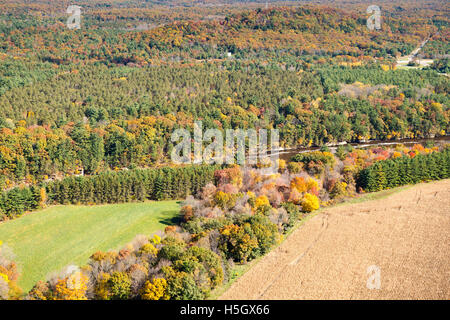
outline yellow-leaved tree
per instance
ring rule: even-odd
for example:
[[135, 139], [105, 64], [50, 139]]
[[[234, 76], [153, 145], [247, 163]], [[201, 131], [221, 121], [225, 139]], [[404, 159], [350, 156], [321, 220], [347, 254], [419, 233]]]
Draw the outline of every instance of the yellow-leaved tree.
[[166, 293], [167, 283], [166, 279], [162, 278], [157, 278], [150, 281], [146, 281], [142, 290], [141, 297], [145, 300], [166, 300], [170, 298], [168, 297]]
[[303, 198], [302, 203], [301, 202], [303, 211], [307, 212], [311, 212], [320, 208], [320, 202], [317, 196], [314, 195], [309, 193], [306, 193]]
[[55, 287], [55, 300], [87, 300], [86, 294], [88, 278], [80, 270], [67, 277], [63, 279], [59, 279]]

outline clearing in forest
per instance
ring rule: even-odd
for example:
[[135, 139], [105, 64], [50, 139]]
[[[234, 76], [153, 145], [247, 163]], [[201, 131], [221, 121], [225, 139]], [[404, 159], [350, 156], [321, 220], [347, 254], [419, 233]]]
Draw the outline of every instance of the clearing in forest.
[[176, 222], [179, 214], [179, 204], [175, 201], [160, 201], [158, 202], [132, 203], [92, 206], [57, 206], [32, 213], [16, 219], [0, 224], [0, 240], [12, 249], [21, 272], [21, 276], [18, 283], [24, 291], [28, 291], [38, 280], [44, 280], [52, 272], [56, 272], [69, 265], [83, 266], [92, 254], [97, 251], [117, 250], [140, 234], [149, 235]]

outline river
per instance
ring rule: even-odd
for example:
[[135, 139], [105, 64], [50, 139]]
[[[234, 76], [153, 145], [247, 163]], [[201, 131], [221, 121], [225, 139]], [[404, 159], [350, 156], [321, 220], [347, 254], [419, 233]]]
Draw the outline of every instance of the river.
[[[345, 146], [350, 145], [355, 148], [363, 148], [381, 146], [397, 145], [401, 144], [408, 145], [420, 143], [432, 142], [439, 143], [450, 143], [450, 136], [443, 136], [441, 137], [431, 138], [417, 139], [413, 139], [385, 140], [372, 140], [367, 142], [357, 143], [341, 143], [328, 147], [333, 154], [339, 145]], [[299, 147], [297, 148], [285, 149], [274, 152], [274, 156], [278, 154], [279, 158], [288, 161], [294, 156], [299, 153], [303, 153], [322, 149], [319, 147]]]

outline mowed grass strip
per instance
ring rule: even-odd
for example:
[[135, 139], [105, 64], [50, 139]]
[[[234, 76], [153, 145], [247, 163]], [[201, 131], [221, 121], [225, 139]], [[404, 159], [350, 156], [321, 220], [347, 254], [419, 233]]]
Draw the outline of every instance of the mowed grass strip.
[[12, 249], [15, 255], [15, 260], [19, 265], [21, 272], [19, 284], [24, 291], [29, 291], [38, 280], [45, 280], [50, 273], [59, 271], [66, 266], [72, 264], [80, 266], [84, 265], [92, 254], [97, 251], [117, 250], [140, 234], [149, 235], [177, 222], [180, 207], [177, 201], [161, 201], [157, 202], [131, 203], [109, 205], [91, 206], [57, 206], [35, 212], [17, 219], [0, 224], [0, 240]]

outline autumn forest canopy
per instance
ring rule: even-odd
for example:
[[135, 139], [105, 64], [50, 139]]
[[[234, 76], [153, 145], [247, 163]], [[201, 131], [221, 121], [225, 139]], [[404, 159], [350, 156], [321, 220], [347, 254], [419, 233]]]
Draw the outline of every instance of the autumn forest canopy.
[[[437, 1], [424, 1], [420, 7], [409, 1], [393, 4], [387, 1], [381, 3], [383, 28], [371, 32], [367, 27], [366, 3], [350, 4], [343, 2], [315, 4], [276, 2], [267, 7], [256, 2], [235, 2], [220, 6], [214, 1], [189, 5], [181, 1], [77, 1], [82, 8], [81, 29], [72, 31], [66, 27], [68, 1], [3, 1], [0, 6], [0, 186], [5, 189], [21, 182], [34, 183], [56, 176], [80, 173], [91, 174], [115, 168], [147, 167], [167, 164], [173, 145], [169, 137], [176, 128], [192, 129], [194, 121], [202, 119], [204, 127], [221, 129], [274, 128], [279, 129], [281, 147], [309, 146], [348, 141], [428, 137], [444, 135], [448, 132], [448, 78], [442, 75], [448, 62], [448, 19], [448, 5]], [[430, 40], [423, 50], [425, 56], [439, 62], [426, 69], [396, 69], [396, 59], [409, 53], [429, 36]]]

